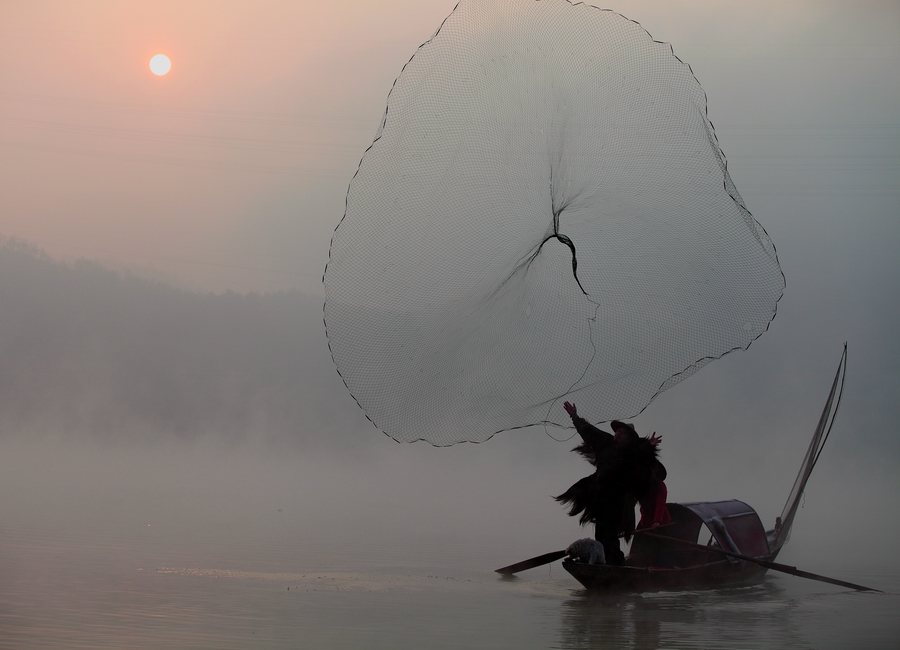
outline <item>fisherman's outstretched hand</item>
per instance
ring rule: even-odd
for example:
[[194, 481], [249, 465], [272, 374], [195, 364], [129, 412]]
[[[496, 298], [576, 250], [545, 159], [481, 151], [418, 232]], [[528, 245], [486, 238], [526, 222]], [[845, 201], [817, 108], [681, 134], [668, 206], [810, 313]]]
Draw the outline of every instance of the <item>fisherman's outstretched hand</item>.
[[578, 417], [577, 412], [575, 405], [566, 401], [564, 404], [564, 408], [569, 415], [573, 420]]
[[653, 432], [649, 438], [649, 442], [653, 447], [657, 447], [661, 442], [661, 436], [657, 436], [655, 431]]

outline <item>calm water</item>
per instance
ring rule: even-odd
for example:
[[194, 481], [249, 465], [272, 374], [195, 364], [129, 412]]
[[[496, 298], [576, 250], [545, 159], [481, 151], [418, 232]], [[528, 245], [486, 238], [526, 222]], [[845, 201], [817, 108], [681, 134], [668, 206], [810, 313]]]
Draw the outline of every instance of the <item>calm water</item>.
[[[505, 580], [490, 570], [515, 560], [496, 548], [372, 548], [360, 543], [337, 546], [262, 540], [157, 539], [150, 533], [119, 539], [94, 539], [88, 532], [62, 538], [56, 533], [0, 530], [0, 648], [774, 648], [900, 648], [900, 576], [868, 571], [832, 571], [841, 577], [893, 592], [885, 594], [859, 593], [787, 576], [770, 576], [762, 585], [738, 589], [616, 597], [590, 597], [557, 563]], [[806, 569], [828, 573], [826, 566]]]

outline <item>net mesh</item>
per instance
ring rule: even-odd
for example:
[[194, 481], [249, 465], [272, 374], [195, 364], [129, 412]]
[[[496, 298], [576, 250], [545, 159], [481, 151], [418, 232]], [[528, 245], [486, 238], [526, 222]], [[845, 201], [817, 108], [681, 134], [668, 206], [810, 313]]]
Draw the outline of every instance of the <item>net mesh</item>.
[[771, 551], [776, 552], [788, 541], [794, 519], [807, 483], [818, 460], [833, 425], [841, 399], [846, 372], [847, 346], [845, 342], [840, 362], [829, 395], [817, 426], [781, 515], [779, 518], [780, 524], [776, 526], [775, 535], [770, 545]]
[[706, 96], [688, 66], [634, 22], [612, 12], [561, 0], [463, 0], [405, 66], [390, 92], [382, 124], [348, 188], [345, 215], [335, 231], [325, 275], [325, 322], [333, 358], [347, 387], [374, 424], [398, 441], [426, 440], [437, 445], [484, 441], [496, 432], [537, 424], [572, 426], [561, 404], [566, 397], [599, 421], [635, 416], [659, 393], [730, 350], [745, 348], [768, 328], [785, 284], [771, 240], [745, 207], [730, 178], [706, 110]]

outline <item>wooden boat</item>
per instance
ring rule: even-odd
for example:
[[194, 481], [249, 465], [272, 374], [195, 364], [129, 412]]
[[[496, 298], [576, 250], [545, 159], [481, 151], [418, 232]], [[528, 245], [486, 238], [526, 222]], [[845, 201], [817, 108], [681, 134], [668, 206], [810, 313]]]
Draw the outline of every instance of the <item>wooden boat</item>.
[[[816, 463], [832, 426], [840, 399], [846, 362], [846, 344], [823, 412], [787, 502], [773, 529], [766, 531], [754, 509], [739, 500], [667, 504], [674, 523], [658, 529], [656, 533], [635, 535], [625, 566], [586, 564], [567, 557], [562, 566], [589, 590], [616, 591], [652, 591], [737, 586], [759, 582], [770, 568], [800, 575], [806, 573], [773, 562], [789, 537], [794, 518], [807, 481]], [[706, 545], [697, 543], [704, 528], [711, 535]]]

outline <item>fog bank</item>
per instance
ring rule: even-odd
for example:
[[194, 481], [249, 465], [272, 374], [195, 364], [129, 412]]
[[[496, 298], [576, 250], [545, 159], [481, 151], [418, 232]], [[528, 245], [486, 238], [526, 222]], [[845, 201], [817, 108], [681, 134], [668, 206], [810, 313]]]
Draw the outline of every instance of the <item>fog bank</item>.
[[0, 246], [0, 348], [3, 360], [0, 406], [1, 437], [13, 435], [19, 430], [64, 432], [65, 436], [89, 435], [119, 441], [147, 437], [242, 439], [249, 434], [314, 445], [324, 432], [340, 430], [343, 441], [365, 421], [342, 391], [325, 343], [321, 300], [298, 292], [196, 294], [132, 276], [123, 276], [83, 259], [70, 265], [55, 262], [35, 248], [11, 240]]

